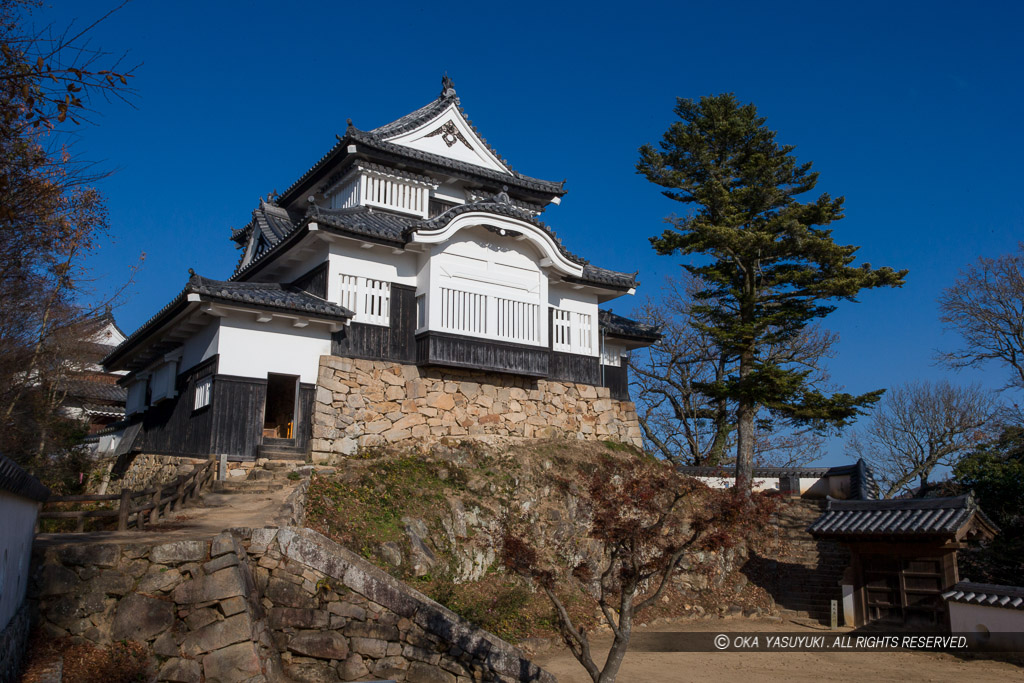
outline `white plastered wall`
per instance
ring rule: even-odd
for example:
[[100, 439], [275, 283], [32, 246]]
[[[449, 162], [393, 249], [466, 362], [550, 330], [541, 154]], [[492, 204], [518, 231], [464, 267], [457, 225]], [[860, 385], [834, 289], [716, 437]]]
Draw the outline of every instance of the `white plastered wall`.
[[[462, 229], [445, 242], [430, 247], [430, 264], [420, 270], [418, 293], [429, 287], [429, 328], [442, 330], [440, 298], [442, 288], [466, 291], [533, 304], [537, 306], [538, 345], [547, 344], [547, 311], [544, 303], [548, 297], [548, 278], [539, 265], [540, 256], [529, 242], [517, 240], [510, 236], [503, 237], [476, 226]], [[499, 338], [493, 334], [486, 334], [483, 338]]]
[[347, 239], [339, 239], [331, 244], [328, 271], [328, 300], [335, 303], [341, 303], [341, 275], [347, 275], [375, 279], [415, 287], [418, 269], [417, 254], [410, 252], [394, 253], [393, 249], [381, 246], [363, 247], [361, 242]]
[[21, 605], [24, 598], [28, 580], [31, 551], [38, 506], [36, 502], [4, 491], [0, 491], [0, 539], [0, 630], [4, 629]]
[[303, 383], [316, 383], [320, 355], [329, 355], [331, 347], [330, 332], [326, 326], [312, 323], [302, 328], [295, 328], [289, 320], [276, 319], [261, 323], [252, 318], [248, 319], [239, 314], [221, 319], [217, 347], [220, 355], [218, 374], [263, 379], [270, 373], [298, 375]]
[[179, 364], [179, 375], [218, 353], [220, 320], [212, 317], [207, 325], [187, 339], [183, 344], [181, 360]]
[[947, 602], [950, 621], [950, 629], [952, 633], [965, 635], [969, 642], [980, 648], [987, 646], [1003, 650], [1024, 651], [1024, 610], [955, 602]]

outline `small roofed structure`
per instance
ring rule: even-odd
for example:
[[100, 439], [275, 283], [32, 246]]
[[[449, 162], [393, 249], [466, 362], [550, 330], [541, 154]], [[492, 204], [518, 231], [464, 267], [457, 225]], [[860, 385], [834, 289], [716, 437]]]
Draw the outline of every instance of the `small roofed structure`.
[[946, 606], [942, 595], [959, 581], [956, 553], [970, 542], [992, 539], [999, 529], [980, 509], [971, 494], [956, 497], [882, 500], [828, 500], [824, 513], [807, 529], [816, 539], [840, 541], [850, 548], [852, 562], [843, 579], [843, 613], [847, 625], [858, 626], [878, 621], [939, 626], [946, 624]]
[[[878, 498], [879, 489], [871, 470], [862, 459], [852, 464], [832, 467], [755, 467], [753, 471], [753, 486], [756, 491], [778, 491], [786, 495], [812, 499], [823, 499], [830, 497], [835, 499], [874, 500]], [[699, 479], [709, 486], [716, 488], [727, 488], [733, 485], [735, 475], [732, 467], [699, 466], [681, 466], [677, 469], [683, 474]]]

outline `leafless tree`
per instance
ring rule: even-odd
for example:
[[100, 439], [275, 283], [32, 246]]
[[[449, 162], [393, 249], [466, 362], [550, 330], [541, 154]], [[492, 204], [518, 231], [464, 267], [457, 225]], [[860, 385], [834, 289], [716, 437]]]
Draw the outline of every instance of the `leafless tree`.
[[959, 333], [965, 344], [958, 350], [940, 354], [940, 358], [954, 368], [979, 366], [993, 360], [1002, 363], [1012, 371], [1008, 386], [1024, 390], [1024, 242], [1016, 252], [995, 258], [983, 257], [962, 271], [956, 282], [938, 298], [942, 322]]
[[[90, 97], [123, 98], [132, 92], [127, 84], [131, 74], [119, 68], [120, 58], [90, 46], [88, 34], [97, 22], [56, 32], [49, 27], [31, 29], [31, 11], [42, 4], [33, 0], [0, 0], [0, 299], [5, 303], [0, 309], [0, 450], [24, 464], [48, 449], [55, 433], [53, 408], [59, 401], [59, 375], [67, 367], [70, 333], [118, 296], [119, 291], [100, 298], [91, 288], [93, 280], [86, 266], [89, 255], [99, 249], [107, 234], [107, 214], [101, 194], [90, 185], [104, 175], [72, 154], [68, 138], [71, 130], [90, 113]], [[102, 299], [90, 307], [89, 299]]]
[[992, 417], [996, 407], [992, 395], [978, 386], [956, 386], [944, 380], [939, 382], [914, 382], [889, 390], [865, 427], [855, 432], [848, 443], [847, 449], [850, 454], [862, 458], [871, 465], [883, 485], [885, 498], [914, 491], [916, 481], [919, 494], [926, 493], [929, 487], [929, 479], [936, 467], [952, 465], [962, 455], [993, 436]]
[[[693, 313], [694, 297], [701, 283], [690, 275], [667, 279], [660, 303], [648, 301], [638, 315], [643, 321], [662, 326], [663, 340], [656, 345], [632, 354], [629, 367], [632, 379], [632, 393], [637, 402], [639, 419], [648, 447], [673, 463], [691, 465], [729, 465], [732, 461], [734, 448], [735, 410], [726, 400], [712, 398], [701, 392], [700, 387], [724, 381], [737, 367], [737, 359], [725, 357], [707, 329], [701, 326]], [[819, 457], [823, 436], [812, 428], [793, 429], [783, 421], [762, 418], [755, 421], [755, 457], [758, 463], [784, 466], [805, 464]], [[838, 336], [811, 325], [788, 344], [765, 347], [763, 360], [797, 368], [808, 373], [812, 386], [825, 387], [829, 381], [822, 361], [830, 356]]]

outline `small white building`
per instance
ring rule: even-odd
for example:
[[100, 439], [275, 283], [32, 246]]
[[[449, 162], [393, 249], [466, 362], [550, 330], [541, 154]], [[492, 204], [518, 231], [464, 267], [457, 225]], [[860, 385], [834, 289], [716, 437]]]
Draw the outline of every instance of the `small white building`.
[[[124, 432], [118, 450], [196, 456], [218, 453], [241, 459], [308, 451], [315, 397], [325, 356], [393, 363], [407, 369], [456, 368], [483, 373], [490, 386], [536, 389], [535, 382], [560, 382], [599, 388], [596, 400], [629, 401], [623, 355], [660, 337], [656, 329], [599, 310], [599, 305], [635, 292], [636, 275], [599, 268], [569, 250], [538, 216], [565, 196], [564, 184], [530, 177], [514, 171], [471, 125], [447, 76], [438, 99], [388, 124], [365, 132], [349, 124], [334, 146], [282, 194], [261, 199], [246, 227], [231, 234], [241, 252], [236, 271], [225, 281], [193, 275], [182, 292], [103, 360], [108, 371], [127, 371], [127, 416], [136, 433]], [[428, 406], [418, 406], [424, 419], [471, 422], [474, 415], [432, 416]], [[397, 413], [383, 397], [377, 403], [382, 414]], [[607, 434], [608, 415], [593, 418]], [[420, 426], [432, 435], [445, 430]]]
[[961, 581], [942, 595], [948, 607], [950, 632], [966, 636], [971, 641], [972, 649], [1005, 652], [1024, 652], [1024, 587], [1008, 586]]
[[36, 520], [40, 503], [49, 497], [49, 490], [10, 459], [0, 454], [0, 556], [0, 683], [16, 681], [22, 655], [26, 649], [29, 630], [29, 612], [25, 599]]

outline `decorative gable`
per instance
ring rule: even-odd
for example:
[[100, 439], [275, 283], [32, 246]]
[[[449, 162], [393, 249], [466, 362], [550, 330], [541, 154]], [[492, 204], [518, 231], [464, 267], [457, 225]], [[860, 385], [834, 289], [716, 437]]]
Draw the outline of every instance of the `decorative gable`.
[[412, 130], [390, 137], [385, 137], [384, 140], [391, 143], [474, 165], [504, 174], [512, 174], [509, 170], [478, 135], [467, 121], [458, 106], [457, 101], [453, 101], [436, 116]]

